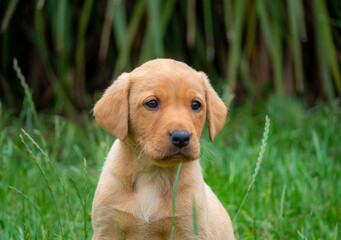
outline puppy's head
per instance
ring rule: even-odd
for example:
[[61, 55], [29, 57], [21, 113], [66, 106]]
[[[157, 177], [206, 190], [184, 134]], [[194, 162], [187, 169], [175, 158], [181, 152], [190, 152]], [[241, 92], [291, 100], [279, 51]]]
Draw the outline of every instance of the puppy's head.
[[211, 142], [224, 125], [227, 109], [210, 84], [208, 79], [204, 73], [195, 71], [186, 64], [168, 59], [156, 59], [146, 63], [129, 73], [124, 73], [107, 89], [102, 97], [95, 105], [94, 114], [99, 125], [122, 141], [126, 140], [135, 144], [136, 149], [146, 155], [157, 164], [167, 163], [177, 161], [196, 160], [200, 154], [200, 145], [199, 141], [207, 118]]

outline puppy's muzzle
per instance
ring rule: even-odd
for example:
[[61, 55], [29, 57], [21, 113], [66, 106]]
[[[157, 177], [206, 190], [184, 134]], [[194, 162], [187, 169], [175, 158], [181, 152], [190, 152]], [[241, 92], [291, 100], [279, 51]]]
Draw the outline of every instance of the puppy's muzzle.
[[169, 137], [172, 144], [176, 147], [180, 148], [185, 147], [190, 143], [190, 139], [191, 137], [189, 132], [185, 130], [174, 130], [170, 135]]

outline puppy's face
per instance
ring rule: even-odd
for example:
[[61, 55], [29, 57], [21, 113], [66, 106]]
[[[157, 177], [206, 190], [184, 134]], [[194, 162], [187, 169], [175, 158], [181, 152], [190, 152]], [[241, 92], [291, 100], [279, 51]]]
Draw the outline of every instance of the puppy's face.
[[157, 164], [164, 164], [179, 161], [197, 160], [200, 154], [200, 137], [207, 118], [212, 142], [217, 132], [221, 129], [225, 121], [226, 113], [226, 108], [209, 83], [207, 77], [202, 72], [198, 72], [183, 63], [166, 59], [156, 59], [148, 62], [130, 73], [121, 75], [105, 93], [101, 99], [96, 105], [94, 111], [97, 120], [101, 126], [120, 139], [134, 143], [136, 150], [146, 155]]
[[184, 70], [182, 65], [178, 66], [177, 65], [172, 68], [165, 68], [152, 71], [136, 71], [132, 73], [133, 81], [130, 89], [129, 102], [129, 133], [137, 142], [146, 154], [157, 161], [170, 161], [179, 159], [184, 160], [193, 160], [198, 158], [200, 153], [200, 147], [199, 140], [205, 124], [206, 114], [206, 108], [205, 91], [198, 73], [193, 70]]

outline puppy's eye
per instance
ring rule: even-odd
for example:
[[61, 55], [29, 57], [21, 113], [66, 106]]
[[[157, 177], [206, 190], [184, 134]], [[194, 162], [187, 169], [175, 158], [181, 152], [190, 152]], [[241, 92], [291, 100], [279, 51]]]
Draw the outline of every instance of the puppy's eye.
[[159, 106], [158, 102], [156, 101], [158, 100], [153, 100], [146, 102], [145, 105], [147, 108], [152, 109], [157, 109]]
[[191, 106], [192, 110], [197, 111], [201, 109], [201, 103], [197, 101], [193, 101]]

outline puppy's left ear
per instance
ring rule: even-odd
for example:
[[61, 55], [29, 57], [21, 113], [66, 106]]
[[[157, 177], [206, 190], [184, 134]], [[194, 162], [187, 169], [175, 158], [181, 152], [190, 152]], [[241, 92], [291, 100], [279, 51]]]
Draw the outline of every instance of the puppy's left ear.
[[227, 113], [227, 109], [225, 105], [213, 88], [210, 83], [208, 78], [205, 73], [201, 72], [199, 72], [201, 73], [205, 83], [206, 96], [206, 103], [207, 107], [206, 111], [208, 123], [209, 133], [209, 137], [211, 141], [212, 142], [219, 131], [223, 128], [225, 121]]
[[100, 126], [122, 141], [125, 139], [128, 133], [128, 117], [129, 111], [128, 107], [129, 89], [130, 86], [129, 75], [128, 73], [123, 73], [115, 80], [111, 86], [107, 88], [101, 99], [96, 103], [94, 109], [94, 113], [96, 120]]

